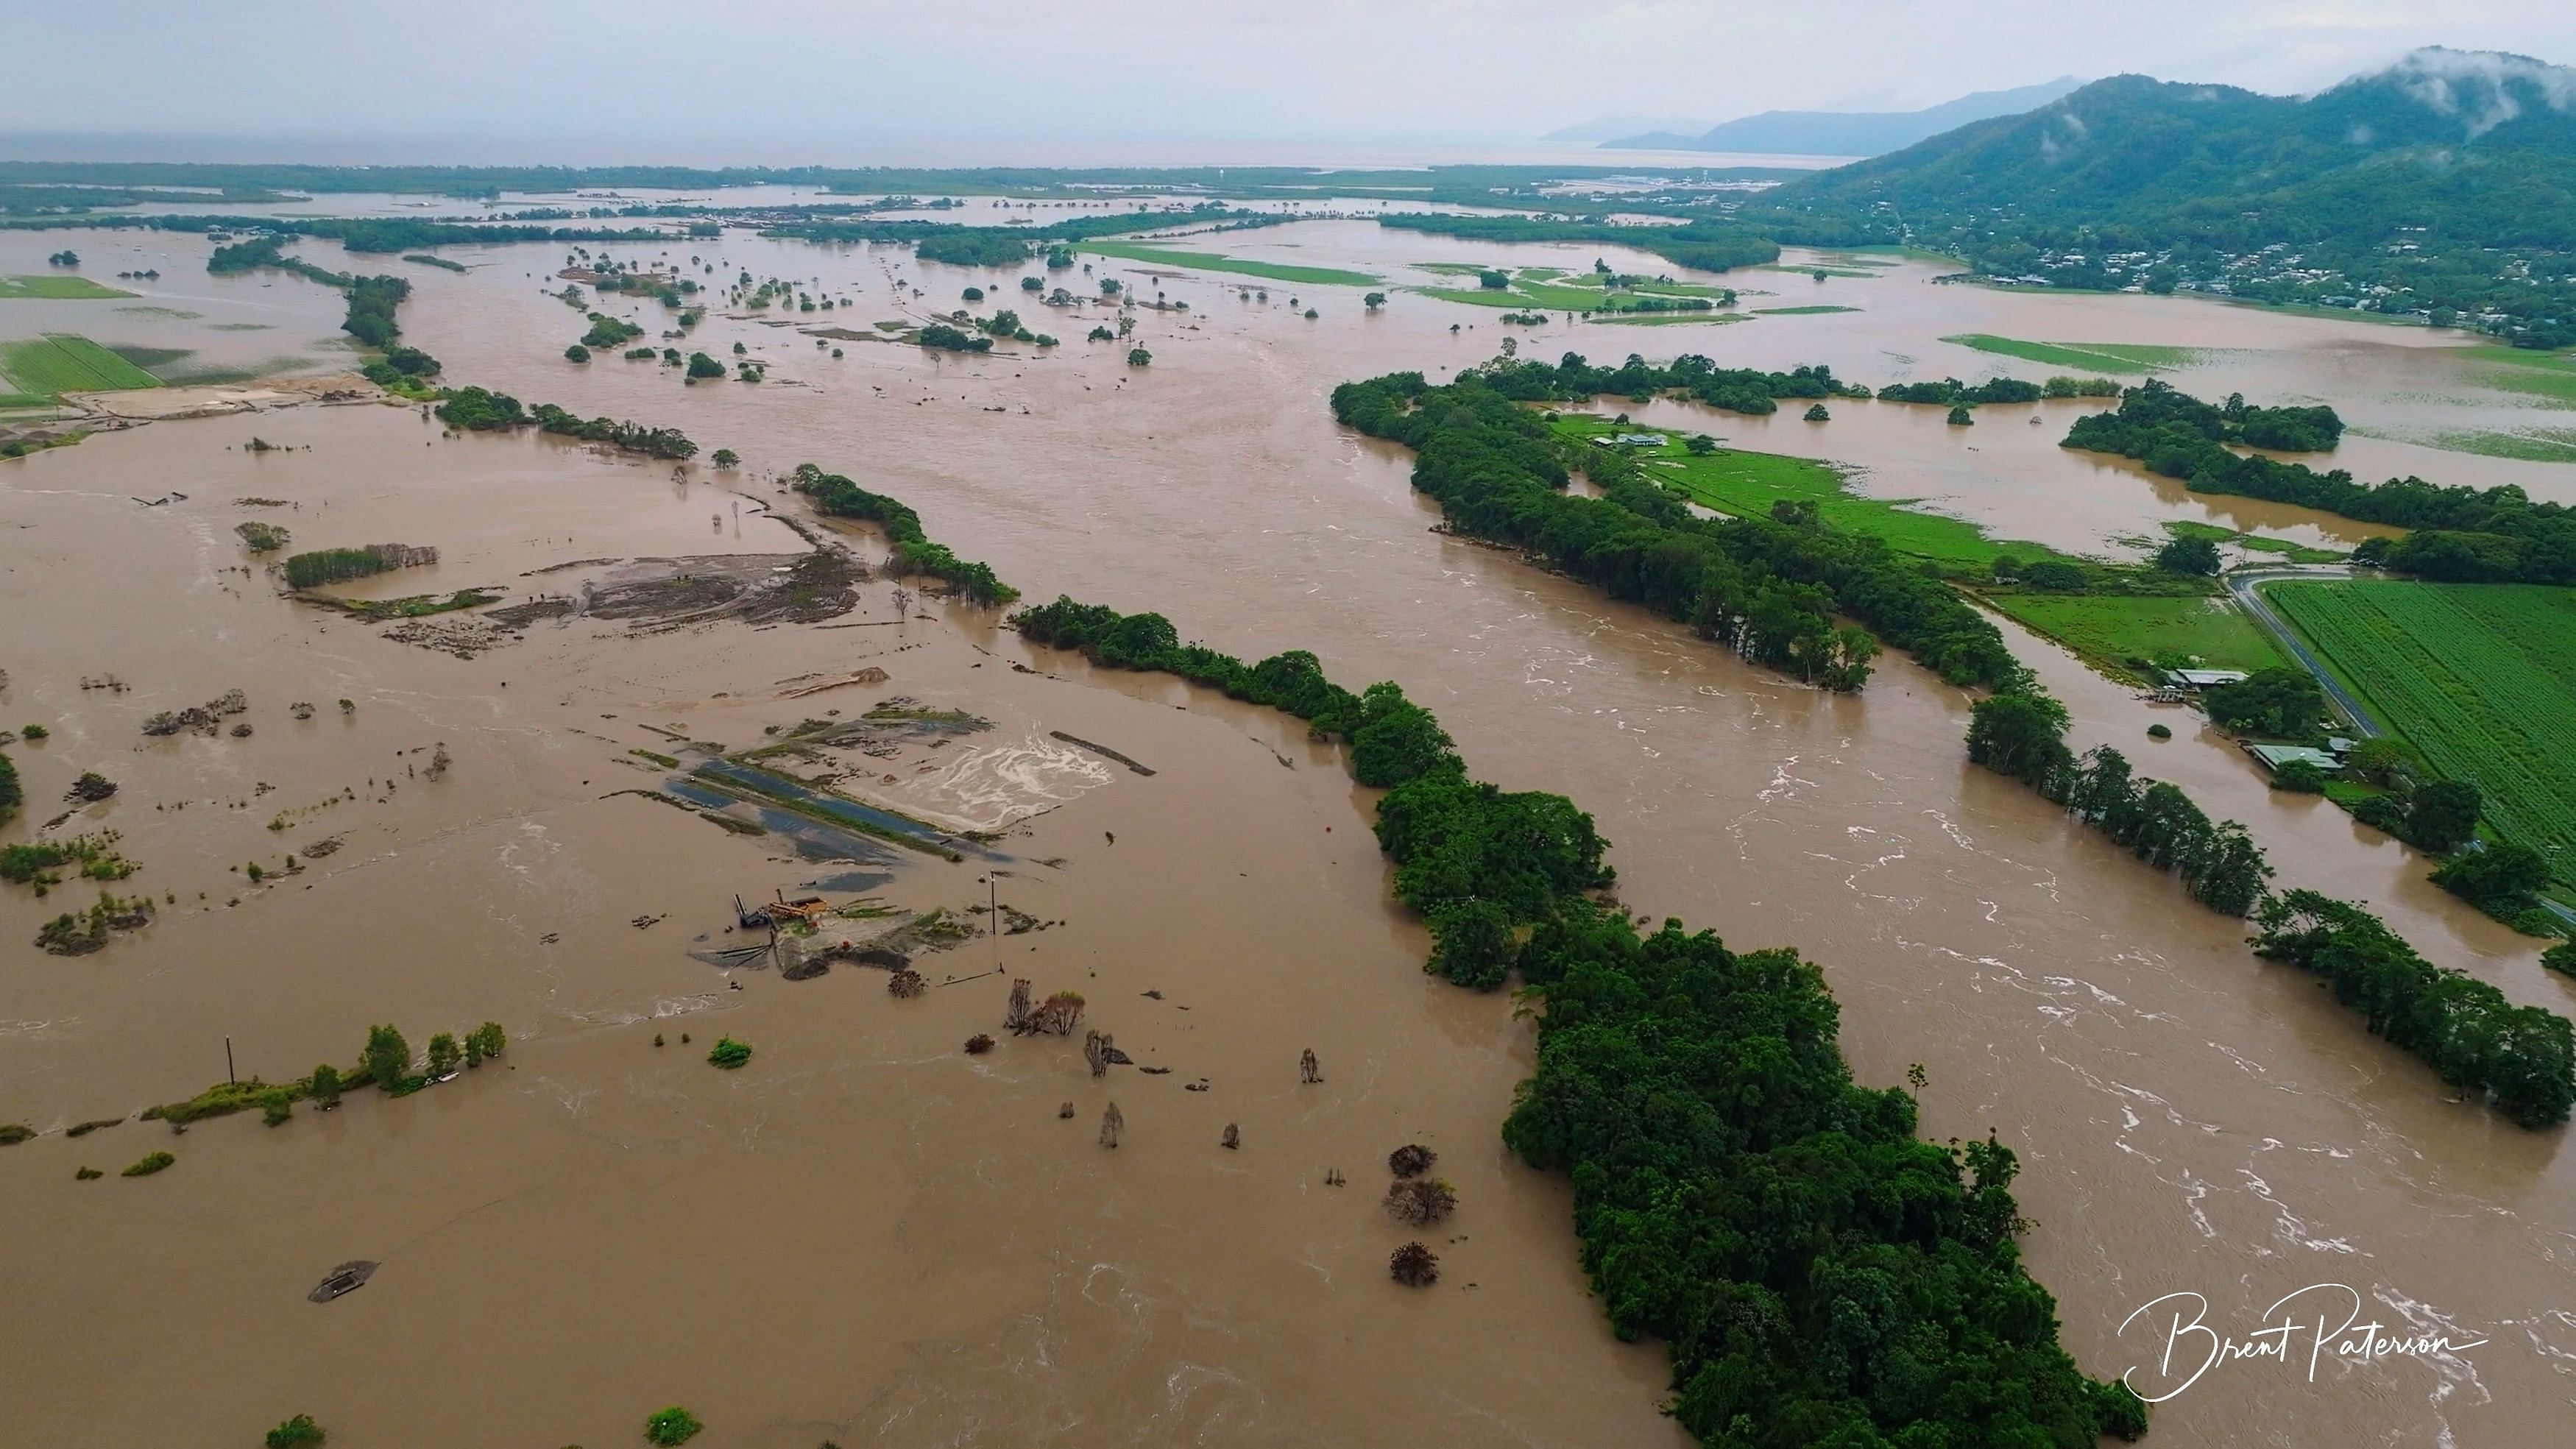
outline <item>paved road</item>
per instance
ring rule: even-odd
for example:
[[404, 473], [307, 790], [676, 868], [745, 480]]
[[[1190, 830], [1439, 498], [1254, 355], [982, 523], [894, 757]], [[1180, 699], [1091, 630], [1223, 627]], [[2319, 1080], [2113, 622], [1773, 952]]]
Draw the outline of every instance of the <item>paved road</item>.
[[2225, 582], [2231, 594], [2295, 660], [2314, 676], [2323, 692], [2362, 737], [2377, 737], [2386, 733], [2256, 590], [2259, 584], [2288, 580], [2316, 580], [2352, 577], [2352, 569], [2340, 566], [2311, 566], [2246, 570], [2226, 575]]

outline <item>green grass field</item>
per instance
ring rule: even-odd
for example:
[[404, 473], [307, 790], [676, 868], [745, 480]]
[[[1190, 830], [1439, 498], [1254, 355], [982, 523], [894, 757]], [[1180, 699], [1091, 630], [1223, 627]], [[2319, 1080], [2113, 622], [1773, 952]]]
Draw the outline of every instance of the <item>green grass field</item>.
[[1594, 323], [1639, 326], [1709, 325], [1753, 321], [1751, 313], [1727, 311], [1678, 313], [1649, 313], [1631, 312], [1597, 313], [1589, 320]]
[[[1883, 537], [1898, 552], [1979, 570], [1989, 569], [1996, 556], [2007, 553], [2026, 561], [2065, 556], [2038, 544], [1996, 540], [1973, 522], [1911, 508], [1906, 502], [1864, 498], [1851, 493], [1844, 473], [1830, 464], [1782, 455], [1721, 448], [1702, 456], [1690, 455], [1677, 434], [1661, 449], [1629, 449], [1654, 477], [1679, 485], [1694, 501], [1723, 513], [1767, 517], [1774, 502], [1786, 499], [1812, 502], [1824, 523], [1841, 530]], [[1580, 439], [1635, 429], [1589, 415], [1566, 415], [1555, 426], [1562, 435]]]
[[2497, 345], [2479, 345], [2447, 353], [2473, 365], [2468, 370], [2469, 379], [2480, 386], [2576, 404], [2576, 357]]
[[1999, 593], [1987, 596], [1986, 602], [2028, 627], [2062, 643], [2088, 659], [2114, 665], [2131, 658], [2159, 658], [2175, 654], [2197, 656], [2209, 667], [2254, 670], [2286, 662], [2268, 635], [2227, 598]]
[[0, 376], [14, 391], [33, 394], [140, 389], [161, 386], [159, 380], [124, 358], [86, 338], [71, 334], [48, 334], [38, 339], [0, 342]]
[[1300, 266], [1110, 240], [1094, 240], [1075, 244], [1075, 251], [1163, 266], [1245, 275], [1285, 283], [1365, 287], [1376, 285], [1381, 279], [1371, 274], [1332, 268]]
[[[2223, 527], [2190, 520], [2166, 521], [2162, 526], [2170, 535], [2204, 538], [2218, 544], [2233, 544], [2250, 551], [2280, 556], [2286, 562], [2306, 564], [2340, 562], [2350, 556], [2346, 552], [2309, 546], [2292, 540], [2245, 533]], [[2153, 548], [2153, 540], [2142, 538], [2134, 541], [2142, 547]]]
[[[1462, 304], [1506, 309], [1629, 314], [1638, 311], [1642, 297], [1719, 299], [1726, 295], [1727, 288], [1693, 283], [1648, 282], [1615, 291], [1608, 289], [1597, 273], [1572, 274], [1550, 267], [1525, 267], [1512, 273], [1510, 288], [1416, 288], [1422, 294]], [[1472, 275], [1487, 269], [1451, 263], [1419, 264], [1417, 269], [1447, 275]], [[1712, 320], [1723, 314], [1651, 312], [1641, 315], [1659, 319]]]
[[89, 300], [130, 297], [136, 294], [106, 286], [76, 274], [0, 276], [0, 299]]
[[2537, 427], [2515, 430], [2444, 431], [2419, 440], [2437, 449], [2527, 461], [2576, 464], [2576, 428]]
[[1939, 339], [1983, 352], [2054, 366], [2108, 372], [2142, 373], [2185, 366], [2197, 355], [2197, 350], [2179, 347], [2126, 344], [2062, 344], [2021, 340], [1986, 334], [1957, 334]]
[[2355, 580], [2269, 584], [2264, 595], [2311, 642], [2377, 719], [2415, 747], [2438, 772], [2477, 783], [2486, 795], [2488, 821], [2503, 838], [2530, 845], [2552, 859], [2557, 880], [2576, 885], [2576, 590], [2535, 585], [2461, 585]]

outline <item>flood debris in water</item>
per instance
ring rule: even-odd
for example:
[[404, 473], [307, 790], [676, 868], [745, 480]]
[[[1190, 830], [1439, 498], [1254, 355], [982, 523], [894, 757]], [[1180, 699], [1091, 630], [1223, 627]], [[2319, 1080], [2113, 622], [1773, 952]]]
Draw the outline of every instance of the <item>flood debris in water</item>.
[[1122, 765], [1139, 776], [1151, 777], [1158, 772], [1123, 753], [1059, 730], [1050, 730], [1049, 734], [1053, 738], [1089, 751]]
[[380, 1265], [376, 1261], [352, 1260], [334, 1267], [307, 1295], [308, 1301], [318, 1304], [328, 1302], [354, 1291], [369, 1280]]

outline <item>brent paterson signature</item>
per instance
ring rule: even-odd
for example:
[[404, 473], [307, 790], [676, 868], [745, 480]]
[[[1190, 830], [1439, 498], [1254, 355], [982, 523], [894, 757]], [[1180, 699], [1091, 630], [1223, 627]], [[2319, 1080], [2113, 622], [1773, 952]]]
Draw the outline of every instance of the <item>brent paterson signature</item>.
[[2309, 1382], [2315, 1382], [2319, 1365], [2331, 1359], [2366, 1362], [2387, 1357], [2430, 1357], [2482, 1346], [2486, 1338], [2455, 1342], [2446, 1335], [2393, 1335], [2382, 1322], [2357, 1323], [2363, 1311], [2363, 1297], [2348, 1285], [2319, 1282], [2277, 1300], [2262, 1315], [2263, 1326], [2236, 1339], [2206, 1325], [2208, 1302], [2201, 1294], [2186, 1291], [2166, 1294], [2143, 1305], [2122, 1322], [2119, 1334], [2126, 1340], [2133, 1326], [2161, 1340], [2155, 1365], [2136, 1364], [2124, 1372], [2121, 1380], [2146, 1403], [2164, 1402], [2186, 1391], [2213, 1367], [2228, 1363], [2270, 1364], [2295, 1370], [2303, 1361]]

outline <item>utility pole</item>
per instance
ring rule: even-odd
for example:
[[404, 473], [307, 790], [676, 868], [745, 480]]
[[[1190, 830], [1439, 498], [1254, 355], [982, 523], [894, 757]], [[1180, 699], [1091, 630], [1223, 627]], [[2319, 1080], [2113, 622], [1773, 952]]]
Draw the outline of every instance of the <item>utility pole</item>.
[[234, 1057], [231, 1040], [228, 1034], [224, 1039], [227, 1058], [227, 1075], [228, 1085], [237, 1083], [235, 1072]]

